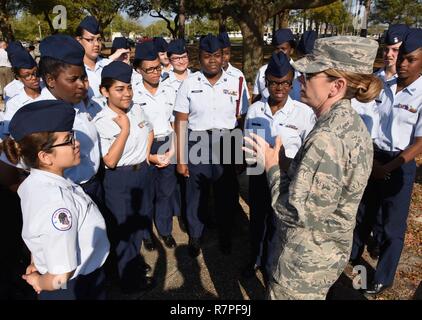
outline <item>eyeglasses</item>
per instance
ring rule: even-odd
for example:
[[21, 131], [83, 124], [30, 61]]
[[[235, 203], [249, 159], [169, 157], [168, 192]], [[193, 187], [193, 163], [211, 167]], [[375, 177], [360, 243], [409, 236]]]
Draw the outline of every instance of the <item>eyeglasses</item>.
[[162, 69], [162, 67], [163, 66], [159, 65], [155, 67], [151, 67], [146, 69], [141, 68], [141, 70], [145, 72], [147, 74], [151, 74], [155, 72], [161, 73]]
[[37, 71], [29, 74], [20, 75], [19, 73], [19, 77], [25, 80], [29, 80], [33, 77], [34, 78], [39, 78], [39, 72]]
[[188, 60], [188, 56], [186, 55], [187, 56], [174, 57], [170, 58], [170, 61], [175, 62], [179, 62], [183, 60]]
[[267, 80], [268, 86], [271, 87], [277, 87], [281, 86], [281, 88], [286, 89], [291, 87], [292, 85], [292, 81], [283, 81], [279, 82], [271, 80]]
[[75, 147], [76, 142], [75, 133], [74, 131], [71, 131], [69, 140], [65, 142], [58, 144], [53, 145], [48, 148], [49, 149], [56, 147], [71, 145], [73, 147]]
[[80, 37], [83, 39], [87, 41], [88, 43], [93, 44], [94, 42], [101, 43], [102, 43], [103, 39], [101, 37], [97, 38], [88, 38]]

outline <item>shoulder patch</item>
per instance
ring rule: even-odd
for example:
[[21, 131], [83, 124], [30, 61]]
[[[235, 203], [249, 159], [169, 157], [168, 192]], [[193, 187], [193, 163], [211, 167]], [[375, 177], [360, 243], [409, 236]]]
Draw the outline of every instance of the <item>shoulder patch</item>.
[[71, 214], [69, 210], [65, 208], [60, 208], [53, 213], [52, 218], [52, 223], [55, 228], [60, 231], [66, 231], [70, 229], [72, 225], [72, 218]]

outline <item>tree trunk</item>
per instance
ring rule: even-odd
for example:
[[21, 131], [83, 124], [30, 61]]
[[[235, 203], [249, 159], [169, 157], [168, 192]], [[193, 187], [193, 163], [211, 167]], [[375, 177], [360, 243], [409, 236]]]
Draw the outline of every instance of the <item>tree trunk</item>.
[[303, 10], [303, 31], [304, 33], [307, 29], [306, 20], [306, 10]]
[[0, 17], [0, 31], [2, 35], [2, 37], [5, 41], [9, 42], [14, 40], [14, 37], [12, 29], [10, 22], [10, 17], [6, 14], [8, 13], [1, 12]]
[[261, 17], [254, 17], [246, 13], [238, 20], [240, 26], [243, 38], [243, 71], [248, 82], [253, 82], [254, 80], [255, 74], [258, 69], [263, 63], [263, 55], [264, 51], [263, 34], [265, 22]]
[[278, 26], [280, 28], [288, 28], [289, 26], [289, 15], [290, 11], [289, 9], [285, 9], [280, 12], [278, 16], [279, 17]]
[[178, 16], [179, 21], [179, 25], [178, 36], [179, 39], [184, 39], [185, 37], [185, 25], [186, 15], [185, 4], [185, 0], [180, 0], [179, 7], [179, 18]]
[[278, 16], [276, 15], [274, 15], [273, 18], [272, 34], [272, 39], [276, 38], [275, 37], [275, 31], [276, 33], [278, 23], [277, 22]]
[[52, 22], [48, 14], [48, 11], [44, 10], [43, 12], [44, 16], [44, 19], [48, 24], [51, 34], [55, 34], [58, 33], [58, 29], [57, 31], [53, 26]]

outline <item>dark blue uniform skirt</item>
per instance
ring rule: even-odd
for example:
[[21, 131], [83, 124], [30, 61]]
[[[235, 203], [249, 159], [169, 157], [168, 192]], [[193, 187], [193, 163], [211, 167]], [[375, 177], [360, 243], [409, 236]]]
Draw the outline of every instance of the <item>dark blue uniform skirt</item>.
[[[356, 227], [354, 231], [354, 238], [351, 259], [355, 260], [361, 256], [371, 231], [375, 228], [378, 239], [376, 239], [380, 246], [380, 254], [374, 279], [374, 283], [379, 283], [390, 286], [393, 282], [395, 274], [400, 258], [404, 243], [404, 238], [407, 226], [407, 220], [411, 199], [412, 192], [416, 171], [416, 165], [415, 161], [411, 161], [392, 172], [389, 180], [380, 180], [370, 179], [367, 186], [358, 210]], [[389, 162], [398, 156], [399, 152], [389, 152], [376, 150], [374, 154], [374, 158], [384, 164]]]
[[[163, 168], [158, 168], [153, 165], [150, 166], [152, 173], [152, 178], [154, 182], [154, 193], [153, 197], [154, 201], [154, 216], [155, 224], [160, 235], [163, 236], [167, 236], [171, 234], [172, 228], [173, 215], [175, 212], [175, 206], [176, 196], [175, 192], [177, 183], [176, 168], [175, 164], [171, 164]], [[170, 138], [169, 136], [162, 140], [154, 139], [151, 149], [151, 154], [163, 154], [169, 150], [159, 150], [163, 145], [168, 144]]]
[[[204, 228], [204, 222], [208, 220], [207, 211], [209, 189], [212, 183], [215, 200], [215, 210], [219, 231], [220, 241], [230, 241], [235, 211], [237, 207], [238, 200], [237, 195], [237, 179], [234, 164], [223, 164], [223, 146], [222, 139], [214, 143], [214, 149], [213, 149], [212, 132], [202, 132], [209, 135], [209, 143], [199, 142], [204, 148], [198, 148], [197, 141], [188, 141], [188, 150], [200, 158], [205, 160], [210, 163], [195, 163], [190, 155], [188, 166], [190, 177], [186, 179], [186, 210], [189, 233], [190, 237], [200, 238]], [[221, 164], [213, 164], [212, 160], [213, 156]], [[219, 150], [219, 154], [212, 154], [211, 150]], [[230, 149], [225, 152], [232, 152], [234, 144], [231, 144]], [[204, 152], [208, 154], [201, 154]]]
[[141, 275], [139, 271], [140, 263], [140, 253], [142, 242], [148, 229], [152, 222], [152, 211], [151, 192], [152, 188], [150, 170], [148, 165], [145, 161], [138, 165], [118, 167], [115, 169], [106, 169], [104, 180], [104, 185], [106, 205], [109, 212], [109, 218], [107, 222], [107, 227], [109, 236], [117, 261], [117, 269], [122, 287], [131, 286], [133, 282], [139, 279]]
[[38, 296], [38, 300], [106, 300], [105, 279], [105, 274], [102, 267], [93, 272], [87, 275], [80, 275], [66, 283], [66, 289], [61, 289], [53, 291], [42, 291]]

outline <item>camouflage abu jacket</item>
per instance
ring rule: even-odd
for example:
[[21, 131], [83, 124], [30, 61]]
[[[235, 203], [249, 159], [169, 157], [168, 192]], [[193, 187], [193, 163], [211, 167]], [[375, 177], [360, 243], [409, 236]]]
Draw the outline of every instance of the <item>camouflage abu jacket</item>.
[[269, 299], [324, 299], [330, 287], [342, 273], [348, 261], [352, 244], [357, 209], [364, 192], [372, 167], [373, 153], [372, 142], [367, 129], [359, 116], [351, 107], [350, 100], [344, 99], [339, 101], [326, 113], [320, 117], [293, 161], [287, 173], [281, 172], [277, 166], [270, 169], [268, 173], [268, 180], [272, 197], [272, 204], [275, 214], [276, 229], [274, 242], [278, 251], [270, 254], [269, 269]]

